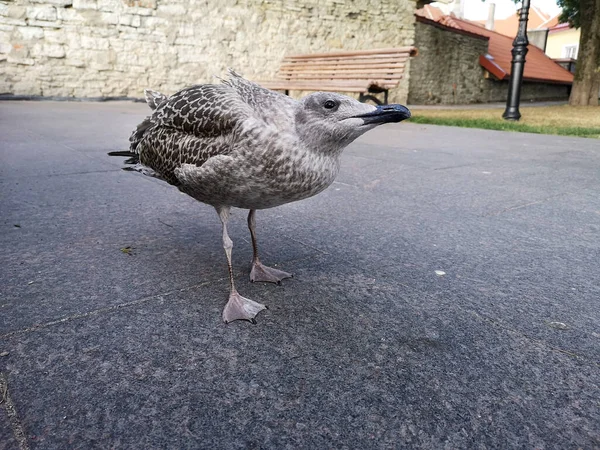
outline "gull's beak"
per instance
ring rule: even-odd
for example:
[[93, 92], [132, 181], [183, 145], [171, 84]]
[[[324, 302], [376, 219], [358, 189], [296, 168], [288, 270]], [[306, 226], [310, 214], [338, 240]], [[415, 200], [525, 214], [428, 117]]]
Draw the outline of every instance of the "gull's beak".
[[353, 117], [363, 119], [365, 125], [369, 124], [373, 124], [396, 123], [411, 117], [411, 113], [405, 106], [398, 104], [390, 104], [388, 105], [378, 105], [374, 111], [368, 113], [355, 116]]

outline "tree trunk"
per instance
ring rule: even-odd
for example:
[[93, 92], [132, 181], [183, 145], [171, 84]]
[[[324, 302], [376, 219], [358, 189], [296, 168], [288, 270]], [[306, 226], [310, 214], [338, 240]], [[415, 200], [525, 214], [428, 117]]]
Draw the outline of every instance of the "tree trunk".
[[598, 100], [600, 88], [600, 0], [580, 0], [581, 27], [581, 32], [578, 56], [572, 89], [569, 101], [571, 106], [588, 105], [599, 106]]

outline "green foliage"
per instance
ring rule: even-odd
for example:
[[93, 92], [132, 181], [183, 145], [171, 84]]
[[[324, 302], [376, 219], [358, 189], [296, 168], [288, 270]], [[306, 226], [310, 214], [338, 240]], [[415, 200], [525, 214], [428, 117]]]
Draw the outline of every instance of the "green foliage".
[[430, 117], [420, 114], [417, 116], [413, 115], [409, 122], [418, 123], [475, 128], [506, 131], [524, 132], [540, 134], [546, 134], [595, 138], [600, 138], [600, 128], [590, 127], [561, 127], [542, 125], [530, 125], [517, 122], [506, 121], [502, 119], [495, 120], [487, 119], [470, 119], [451, 117]]
[[560, 23], [568, 22], [572, 27], [577, 28], [581, 28], [580, 0], [557, 0], [558, 6], [562, 8], [562, 12], [559, 18]]

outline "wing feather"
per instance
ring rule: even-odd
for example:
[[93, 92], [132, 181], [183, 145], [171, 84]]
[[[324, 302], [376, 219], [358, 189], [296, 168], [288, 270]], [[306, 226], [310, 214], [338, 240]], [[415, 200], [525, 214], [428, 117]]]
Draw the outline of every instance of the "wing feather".
[[232, 148], [228, 135], [205, 137], [200, 137], [174, 129], [162, 127], [156, 127], [146, 134], [138, 147], [140, 163], [154, 170], [167, 182], [174, 185], [178, 185], [179, 181], [175, 174], [175, 170], [185, 164], [194, 165], [200, 167], [211, 157], [219, 155], [226, 155], [230, 153]]
[[157, 172], [163, 178], [171, 184], [179, 183], [173, 171], [182, 164], [192, 164], [200, 166], [212, 156], [230, 153], [235, 136], [239, 133], [245, 121], [253, 117], [253, 110], [231, 86], [223, 84], [215, 85], [198, 85], [186, 88], [162, 101], [153, 113], [140, 124], [130, 137], [130, 150], [139, 156], [139, 162]]

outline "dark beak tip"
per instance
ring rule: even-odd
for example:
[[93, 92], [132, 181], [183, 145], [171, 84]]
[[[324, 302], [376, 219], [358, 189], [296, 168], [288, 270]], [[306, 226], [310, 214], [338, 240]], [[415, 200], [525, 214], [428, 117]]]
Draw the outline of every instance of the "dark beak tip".
[[391, 104], [387, 105], [378, 105], [375, 110], [369, 113], [356, 116], [354, 117], [362, 118], [365, 124], [397, 123], [410, 118], [411, 117], [411, 113], [407, 107], [399, 104]]
[[391, 122], [398, 122], [412, 118], [411, 117], [411, 113], [409, 109], [403, 105], [399, 104], [392, 104], [390, 105], [384, 105], [377, 107], [377, 111], [380, 115], [384, 116], [388, 116]]
[[[388, 109], [390, 110], [390, 111], [399, 113], [404, 115], [406, 119], [410, 118], [411, 114], [410, 110], [406, 107], [402, 105], [398, 104], [393, 104], [395, 105], [387, 105], [392, 107]], [[386, 109], [383, 110], [386, 111]]]

